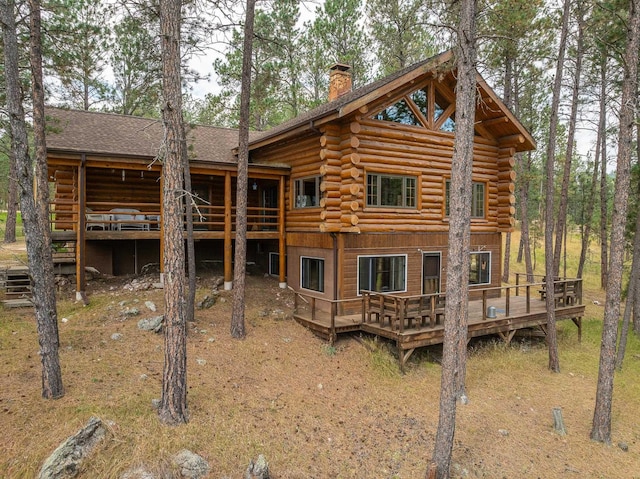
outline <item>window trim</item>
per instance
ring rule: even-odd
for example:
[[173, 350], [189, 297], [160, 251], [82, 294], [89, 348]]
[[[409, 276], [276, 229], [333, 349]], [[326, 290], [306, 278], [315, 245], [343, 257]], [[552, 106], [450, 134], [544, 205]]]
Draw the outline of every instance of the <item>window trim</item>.
[[357, 280], [356, 284], [357, 290], [357, 296], [362, 296], [361, 289], [360, 266], [360, 262], [361, 258], [368, 258], [391, 257], [404, 257], [404, 290], [389, 291], [389, 293], [407, 293], [408, 277], [408, 253], [402, 253], [400, 254], [379, 254], [361, 255], [357, 255], [356, 260], [356, 272]]
[[[300, 288], [307, 291], [312, 291], [318, 293], [325, 293], [325, 273], [324, 275], [325, 258], [319, 257], [300, 255]], [[319, 281], [320, 287], [321, 285], [321, 290], [317, 290], [306, 287], [303, 284], [303, 277], [304, 279], [303, 270], [304, 259], [315, 260], [321, 262], [322, 266], [322, 271], [321, 275], [322, 275], [321, 281]]]
[[[472, 179], [472, 193], [471, 216], [471, 221], [479, 221], [486, 220], [488, 212], [488, 180], [478, 180]], [[448, 176], [444, 178], [443, 193], [443, 218], [447, 219], [450, 217], [449, 204], [451, 178]], [[482, 204], [483, 212], [483, 216], [474, 216], [474, 204], [477, 208], [478, 202], [475, 201], [475, 193], [474, 188], [478, 185], [483, 185], [483, 200]]]
[[[269, 252], [268, 255], [268, 274], [271, 276], [279, 276], [279, 253], [277, 252]], [[275, 263], [278, 270], [274, 272], [272, 268], [275, 259]]]
[[[320, 191], [321, 175], [311, 175], [292, 179], [292, 209], [297, 209], [320, 208]], [[316, 204], [307, 206], [308, 205], [300, 206], [298, 202], [298, 198], [305, 195], [299, 195], [300, 188], [304, 183], [306, 181], [312, 179], [315, 181], [315, 192]]]
[[[383, 171], [365, 171], [365, 208], [393, 209], [412, 210], [419, 210], [419, 202], [421, 178], [420, 175], [415, 175], [395, 173], [391, 173]], [[402, 193], [402, 205], [384, 205], [380, 204], [382, 193], [381, 179], [384, 177], [391, 178], [399, 178], [403, 180]], [[376, 177], [376, 189], [377, 191], [375, 195], [377, 203], [373, 204], [369, 202], [370, 195], [369, 192], [369, 181], [370, 177]], [[407, 206], [407, 193], [408, 189], [407, 182], [408, 178], [414, 181], [413, 190], [413, 206]]]
[[491, 264], [492, 256], [491, 251], [469, 251], [469, 275], [471, 275], [471, 256], [476, 255], [488, 255], [487, 272], [488, 270], [488, 282], [484, 282], [472, 283], [469, 277], [469, 286], [475, 287], [478, 286], [482, 286], [491, 285], [492, 281], [492, 271]]

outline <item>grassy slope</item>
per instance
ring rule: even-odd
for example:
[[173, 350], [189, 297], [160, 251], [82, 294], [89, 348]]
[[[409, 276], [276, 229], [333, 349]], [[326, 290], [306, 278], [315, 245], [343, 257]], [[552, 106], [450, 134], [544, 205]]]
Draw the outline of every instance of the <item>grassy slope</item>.
[[[263, 452], [270, 462], [274, 478], [422, 477], [436, 432], [439, 379], [438, 349], [425, 349], [413, 355], [406, 376], [399, 374], [395, 357], [386, 343], [343, 339], [334, 350], [290, 320], [277, 320], [272, 311], [291, 308], [291, 295], [279, 290], [275, 281], [252, 278], [247, 306], [248, 339], [234, 342], [228, 332], [230, 301], [220, 302], [210, 310], [197, 312], [197, 323], [190, 328], [188, 349], [190, 424], [175, 428], [161, 427], [149, 402], [159, 395], [162, 370], [162, 336], [137, 331], [137, 318], [125, 319], [119, 313], [126, 306], [138, 306], [144, 318], [152, 315], [143, 305], [148, 298], [161, 305], [161, 291], [126, 292], [118, 284], [93, 283], [92, 304], [86, 308], [65, 299], [59, 303], [61, 346], [66, 396], [57, 402], [40, 400], [39, 362], [33, 317], [27, 312], [3, 311], [0, 323], [0, 425], [0, 478], [33, 478], [43, 460], [64, 438], [73, 433], [93, 414], [113, 421], [111, 440], [85, 465], [81, 477], [118, 478], [128, 467], [145, 462], [161, 470], [174, 452], [186, 447], [206, 457], [212, 465], [212, 478], [240, 478], [250, 459]], [[565, 321], [560, 326], [561, 374], [548, 372], [545, 345], [532, 340], [507, 347], [497, 341], [471, 345], [468, 372], [469, 405], [459, 408], [454, 455], [454, 477], [514, 478], [640, 478], [640, 432], [637, 427], [637, 412], [640, 408], [640, 341], [632, 337], [624, 370], [616, 376], [613, 423], [614, 447], [603, 446], [589, 441], [597, 375], [602, 307], [589, 303], [582, 344], [577, 342], [575, 326]], [[551, 408], [562, 407], [569, 435], [562, 437], [553, 432]], [[599, 290], [586, 288], [588, 299], [604, 297]], [[620, 441], [629, 444], [628, 453], [615, 446]], [[110, 338], [115, 331], [124, 335], [118, 342]], [[204, 279], [199, 297], [207, 291]]]

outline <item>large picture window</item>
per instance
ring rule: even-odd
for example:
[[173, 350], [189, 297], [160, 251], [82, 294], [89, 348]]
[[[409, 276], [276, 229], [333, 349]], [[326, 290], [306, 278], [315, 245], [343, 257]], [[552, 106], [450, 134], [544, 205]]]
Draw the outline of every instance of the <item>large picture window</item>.
[[[473, 218], [485, 218], [485, 210], [486, 186], [484, 182], [472, 182], [472, 193], [471, 216]], [[445, 215], [450, 217], [450, 195], [451, 183], [448, 179], [445, 186]]]
[[491, 256], [490, 252], [474, 252], [470, 254], [469, 285], [476, 285], [491, 284], [491, 279], [490, 268]]
[[367, 174], [367, 206], [416, 208], [416, 177], [412, 176], [386, 175], [384, 174]]
[[319, 206], [320, 180], [319, 176], [309, 177], [295, 180], [294, 185], [294, 190], [295, 208], [302, 208], [315, 207]]
[[324, 259], [309, 257], [301, 257], [301, 286], [302, 288], [319, 292], [324, 292]]
[[362, 256], [358, 257], [358, 294], [363, 290], [382, 292], [402, 292], [406, 291], [406, 271], [407, 255], [395, 255], [393, 256]]

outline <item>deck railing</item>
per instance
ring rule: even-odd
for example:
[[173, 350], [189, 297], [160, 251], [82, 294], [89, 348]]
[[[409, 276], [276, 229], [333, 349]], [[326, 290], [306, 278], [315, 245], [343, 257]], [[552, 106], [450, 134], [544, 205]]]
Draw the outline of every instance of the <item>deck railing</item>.
[[337, 336], [337, 325], [336, 318], [343, 316], [350, 311], [359, 311], [362, 305], [362, 298], [347, 299], [341, 300], [334, 300], [321, 297], [306, 293], [296, 292], [294, 299], [294, 314], [304, 317], [312, 322], [321, 322], [326, 325], [327, 319], [329, 323], [330, 339], [332, 342]]
[[[440, 293], [421, 295], [407, 295], [369, 291], [362, 291], [362, 297], [346, 300], [331, 300], [297, 292], [295, 309], [299, 310], [300, 301], [304, 302], [307, 317], [314, 321], [321, 321], [325, 324], [329, 321], [331, 333], [336, 333], [336, 317], [341, 316], [346, 304], [351, 302], [349, 311], [353, 313], [353, 306], [359, 304], [362, 323], [375, 323], [401, 333], [408, 330], [426, 326], [432, 328], [443, 325], [446, 301], [446, 293]], [[474, 289], [470, 292], [481, 297], [481, 311], [475, 306], [475, 317], [485, 321], [493, 319], [499, 314], [501, 318], [508, 318], [512, 316], [513, 297], [524, 297], [524, 310], [527, 315], [533, 313], [532, 300], [542, 301], [546, 294], [546, 286], [544, 282], [522, 284]], [[582, 279], [564, 279], [555, 281], [555, 306], [557, 310], [582, 304]], [[522, 315], [522, 300], [518, 300], [518, 309], [516, 315]]]
[[[87, 230], [123, 231], [127, 230], [152, 231], [160, 229], [161, 217], [159, 203], [107, 202], [87, 202], [85, 212], [85, 224]], [[79, 223], [79, 206], [77, 201], [62, 199], [57, 199], [50, 202], [50, 223], [52, 231], [76, 231]], [[194, 231], [224, 231], [226, 210], [225, 206], [205, 205], [198, 205], [192, 208]], [[279, 208], [275, 207], [269, 208], [257, 206], [247, 206], [247, 231], [279, 231]], [[231, 210], [231, 230], [236, 231], [236, 210], [234, 206]]]

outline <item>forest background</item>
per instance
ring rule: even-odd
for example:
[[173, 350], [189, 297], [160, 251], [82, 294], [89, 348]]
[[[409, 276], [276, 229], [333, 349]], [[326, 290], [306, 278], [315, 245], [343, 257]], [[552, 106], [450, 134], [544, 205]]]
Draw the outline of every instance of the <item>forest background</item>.
[[[258, 1], [254, 29], [250, 129], [265, 130], [326, 101], [329, 66], [337, 61], [351, 65], [355, 88], [453, 46], [455, 20], [446, 2], [409, 0], [347, 0], [305, 1]], [[607, 275], [607, 237], [613, 184], [622, 65], [628, 3], [618, 0], [602, 2], [581, 0], [571, 3], [556, 145], [556, 210], [562, 208], [560, 198], [567, 200], [561, 231], [578, 230], [585, 239], [585, 262], [592, 237], [596, 236], [601, 250], [602, 285]], [[47, 103], [61, 106], [159, 118], [161, 97], [161, 61], [157, 2], [138, 2], [134, 0], [53, 0], [43, 3], [43, 47]], [[478, 40], [478, 69], [537, 140], [538, 149], [517, 158], [517, 217], [524, 230], [518, 249], [535, 263], [535, 249], [543, 243], [545, 168], [554, 68], [558, 59], [562, 4], [549, 1], [499, 0], [479, 3]], [[193, 1], [183, 6], [182, 56], [185, 118], [187, 122], [237, 128], [239, 119], [244, 3], [230, 0]], [[0, 114], [0, 210], [6, 210], [12, 199], [7, 118]], [[24, 82], [28, 84], [26, 5], [16, 5], [25, 15], [18, 22], [23, 50]], [[633, 235], [638, 195], [630, 195], [628, 239]], [[638, 191], [637, 161], [635, 157], [631, 191]], [[504, 268], [505, 280], [510, 273], [507, 248]]]

